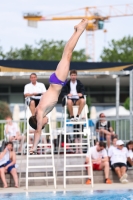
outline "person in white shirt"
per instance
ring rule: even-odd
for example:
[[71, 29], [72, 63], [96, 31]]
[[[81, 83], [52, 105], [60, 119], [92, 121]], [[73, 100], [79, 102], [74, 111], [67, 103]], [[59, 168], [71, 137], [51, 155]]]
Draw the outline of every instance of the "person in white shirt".
[[[80, 80], [77, 79], [77, 71], [75, 70], [71, 70], [70, 73], [70, 79], [63, 88], [62, 91], [62, 95], [63, 97], [67, 96], [68, 100], [67, 98], [67, 105], [70, 116], [71, 121], [77, 120], [78, 122], [79, 118], [79, 114], [80, 115], [85, 104], [84, 93], [85, 95], [85, 89], [83, 85]], [[73, 105], [77, 105], [79, 106], [78, 111], [76, 118], [74, 118], [73, 109]]]
[[6, 188], [7, 188], [7, 184], [5, 176], [5, 165], [9, 159], [9, 154], [8, 147], [4, 149], [3, 152], [0, 153], [0, 177], [3, 183], [3, 187]]
[[16, 161], [16, 155], [14, 151], [13, 150], [13, 144], [12, 142], [8, 142], [5, 147], [3, 151], [2, 153], [1, 151], [0, 158], [0, 177], [2, 180], [4, 187], [5, 188], [9, 187], [7, 185], [7, 184], [5, 176], [5, 173], [10, 173], [13, 177], [15, 183], [15, 187], [18, 188], [18, 177], [17, 172], [15, 167]]
[[116, 144], [118, 139], [117, 136], [114, 136], [112, 139], [112, 145], [107, 149], [106, 147], [106, 149], [109, 155], [112, 151], [114, 147], [115, 148], [118, 146]]
[[46, 92], [46, 88], [44, 84], [39, 82], [37, 82], [37, 75], [34, 73], [33, 72], [30, 76], [30, 79], [31, 83], [25, 85], [24, 90], [24, 95], [26, 99], [28, 105], [29, 105], [31, 112], [34, 117], [35, 114], [35, 109], [39, 103], [40, 99], [42, 94]]
[[110, 157], [111, 165], [112, 169], [114, 170], [118, 177], [121, 183], [126, 183], [128, 182], [127, 177], [127, 172], [126, 174], [127, 168], [127, 164], [128, 152], [126, 147], [124, 147], [124, 142], [122, 140], [118, 140], [116, 143], [116, 147], [112, 149], [113, 150], [109, 152], [108, 155]]
[[8, 159], [6, 162], [4, 167], [5, 173], [10, 173], [12, 176], [14, 180], [15, 186], [17, 189], [18, 187], [18, 177], [16, 167], [16, 154], [13, 150], [13, 144], [12, 142], [8, 142], [6, 145], [5, 150], [6, 148], [8, 152], [9, 152], [7, 157], [5, 158]]
[[22, 143], [25, 139], [25, 136], [23, 136], [20, 134], [20, 130], [17, 123], [12, 121], [12, 120], [11, 116], [7, 116], [6, 119], [5, 117], [6, 123], [4, 127], [4, 131], [5, 137], [6, 137], [8, 141], [12, 141], [17, 140], [20, 142], [19, 152], [21, 152], [22, 144]]
[[128, 155], [127, 164], [129, 167], [133, 167], [133, 141], [129, 141], [126, 145], [128, 151]]
[[[105, 183], [110, 184], [113, 182], [109, 179], [109, 163], [106, 148], [105, 150], [106, 146], [104, 142], [99, 142], [98, 144], [90, 148], [90, 152], [87, 152], [86, 157], [86, 164], [90, 164], [92, 162], [93, 171], [94, 170], [100, 170], [104, 169], [105, 179]], [[91, 184], [91, 180], [89, 178], [86, 183], [87, 184]], [[90, 167], [88, 167], [88, 175], [90, 175]], [[89, 156], [91, 156], [91, 160], [90, 162]]]

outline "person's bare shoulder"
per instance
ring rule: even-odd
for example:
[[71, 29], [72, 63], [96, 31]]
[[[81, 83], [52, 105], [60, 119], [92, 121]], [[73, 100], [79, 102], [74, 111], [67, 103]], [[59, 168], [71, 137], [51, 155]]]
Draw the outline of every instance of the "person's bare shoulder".
[[15, 151], [10, 151], [10, 156], [11, 160], [15, 155], [16, 157], [16, 155]]

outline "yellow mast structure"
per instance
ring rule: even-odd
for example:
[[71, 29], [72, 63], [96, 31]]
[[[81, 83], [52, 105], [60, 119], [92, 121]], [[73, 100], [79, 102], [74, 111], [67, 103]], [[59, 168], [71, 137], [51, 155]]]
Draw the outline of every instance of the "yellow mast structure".
[[25, 13], [23, 16], [24, 19], [28, 21], [28, 26], [35, 27], [37, 27], [37, 23], [40, 21], [50, 21], [55, 20], [53, 21], [62, 20], [78, 20], [83, 18], [87, 18], [89, 23], [86, 29], [86, 36], [85, 43], [86, 49], [85, 47], [87, 57], [89, 56], [94, 63], [95, 59], [95, 39], [94, 35], [95, 31], [99, 30], [103, 30], [105, 21], [107, 21], [109, 18], [118, 17], [133, 16], [133, 4], [126, 4], [122, 5], [118, 5], [102, 6], [97, 7], [95, 6], [82, 8], [75, 10], [71, 11], [72, 12], [82, 10], [84, 11], [84, 14], [79, 16], [59, 16], [62, 14], [70, 12], [70, 11], [66, 12], [58, 13], [57, 16], [42, 16], [40, 12], [36, 13]]

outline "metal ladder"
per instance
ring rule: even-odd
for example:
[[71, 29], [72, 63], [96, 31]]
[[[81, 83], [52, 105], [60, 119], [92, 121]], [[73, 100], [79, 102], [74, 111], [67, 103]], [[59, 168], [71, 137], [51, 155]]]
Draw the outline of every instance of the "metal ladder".
[[[50, 135], [50, 143], [46, 144], [39, 143], [38, 146], [41, 147], [46, 146], [50, 146], [51, 148], [51, 154], [35, 155], [29, 155], [29, 150], [32, 145], [29, 144], [29, 121], [28, 123], [29, 117], [29, 108], [28, 106], [27, 119], [27, 155], [26, 172], [26, 188], [28, 191], [29, 182], [27, 181], [32, 180], [39, 180], [39, 179], [43, 180], [47, 180], [47, 184], [48, 186], [48, 181], [49, 179], [53, 179], [54, 183], [54, 188], [56, 188], [56, 184], [55, 169], [54, 159], [53, 144], [53, 139], [51, 126], [50, 113], [49, 116], [48, 115], [49, 118], [48, 122], [49, 126], [49, 133], [44, 133], [45, 137], [46, 135]], [[44, 161], [45, 161], [46, 164], [46, 159], [49, 158], [53, 159], [52, 160], [52, 164], [50, 165], [29, 165], [30, 163], [30, 159], [35, 159], [33, 158], [38, 159], [42, 158], [40, 159]], [[29, 176], [30, 169], [46, 169], [46, 176], [41, 176], [35, 177]], [[54, 175], [48, 176], [47, 175], [47, 169], [50, 169], [48, 168], [52, 168], [53, 174]]]
[[[90, 161], [90, 164], [71, 165], [67, 165], [66, 163], [66, 159], [72, 157], [78, 156], [79, 158], [83, 156], [86, 156], [86, 154], [66, 154], [66, 146], [69, 145], [74, 145], [72, 146], [81, 145], [85, 145], [87, 144], [88, 148], [88, 152], [90, 149], [90, 139], [88, 123], [87, 112], [87, 106], [85, 105], [83, 109], [86, 109], [84, 110], [85, 114], [85, 119], [83, 120], [79, 120], [78, 122], [74, 121], [68, 121], [67, 116], [67, 107], [65, 103], [64, 110], [64, 188], [66, 188], [66, 180], [69, 179], [78, 178], [82, 178], [82, 184], [83, 182], [83, 178], [90, 178], [91, 180], [91, 185], [93, 188], [93, 175], [92, 164]], [[82, 175], [74, 176], [67, 176], [66, 174], [67, 168], [76, 168], [78, 167], [90, 167], [90, 175], [83, 175], [83, 169], [82, 171]], [[69, 143], [66, 144], [66, 136], [71, 134], [76, 135], [78, 134], [83, 135], [81, 134], [86, 134], [87, 136], [87, 143]], [[86, 127], [83, 133], [80, 129], [79, 131], [81, 132], [67, 132], [67, 125], [86, 125]], [[91, 156], [89, 153], [89, 160], [91, 161]], [[66, 101], [67, 103], [67, 99], [66, 97]]]

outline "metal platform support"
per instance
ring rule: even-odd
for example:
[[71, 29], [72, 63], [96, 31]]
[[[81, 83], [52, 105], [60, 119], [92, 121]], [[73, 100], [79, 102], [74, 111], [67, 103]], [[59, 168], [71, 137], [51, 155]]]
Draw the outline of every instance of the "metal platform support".
[[[84, 161], [82, 165], [67, 165], [66, 163], [67, 157], [71, 157], [77, 156], [82, 157], [86, 155], [84, 154], [66, 154], [66, 149], [67, 145], [74, 145], [72, 146], [81, 145], [85, 145], [87, 144], [88, 148], [89, 151], [90, 149], [90, 139], [88, 123], [87, 110], [87, 106], [85, 105], [83, 109], [84, 109], [85, 117], [83, 120], [81, 119], [78, 121], [71, 121], [67, 119], [67, 105], [65, 105], [64, 108], [64, 178], [64, 188], [66, 188], [66, 181], [67, 179], [84, 178], [90, 178], [91, 180], [91, 185], [93, 188], [93, 174], [92, 165], [91, 161], [90, 164], [84, 164]], [[72, 167], [70, 168], [85, 167], [90, 167], [90, 175], [83, 175], [83, 173], [79, 176], [68, 176], [66, 175], [67, 169], [68, 168]], [[79, 143], [66, 143], [66, 136], [70, 134], [77, 134], [84, 135], [82, 134], [86, 133], [87, 137], [87, 143], [84, 143], [83, 142]], [[71, 132], [73, 133], [67, 132], [67, 125], [71, 125], [69, 124], [74, 125], [86, 125], [85, 132], [80, 130], [79, 128], [79, 132]], [[89, 155], [89, 159], [91, 160], [91, 155]], [[67, 103], [67, 99], [66, 97], [66, 101]]]
[[[29, 112], [26, 113], [28, 113], [27, 120], [27, 156], [26, 173], [26, 188], [28, 191], [29, 182], [28, 184], [29, 180], [33, 180], [37, 179], [37, 180], [41, 179], [42, 180], [46, 180], [53, 179], [54, 183], [54, 188], [56, 188], [56, 184], [55, 169], [54, 159], [53, 142], [53, 138], [52, 133], [51, 126], [50, 113], [49, 116], [49, 123], [48, 121], [49, 127], [49, 133], [44, 133], [45, 136], [48, 135], [50, 136], [50, 143], [46, 144], [39, 143], [38, 146], [39, 147], [50, 146], [51, 148], [51, 154], [32, 155], [29, 154], [29, 150], [32, 145], [30, 144], [29, 143], [29, 121], [28, 123], [29, 116]], [[44, 172], [46, 172], [46, 176], [41, 176], [35, 177], [29, 176], [30, 169], [44, 169]], [[37, 165], [36, 163], [32, 163], [32, 166], [30, 163], [30, 159], [40, 159], [45, 162], [45, 165]], [[51, 165], [47, 165], [46, 161], [45, 161], [46, 157], [47, 159], [48, 157], [52, 159], [52, 163]], [[51, 176], [47, 176], [47, 169], [49, 169], [50, 167], [52, 172], [53, 171], [52, 175]], [[29, 107], [28, 108], [29, 110]]]

